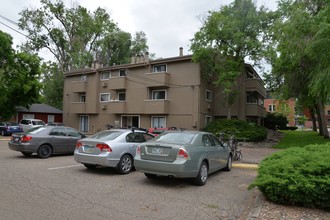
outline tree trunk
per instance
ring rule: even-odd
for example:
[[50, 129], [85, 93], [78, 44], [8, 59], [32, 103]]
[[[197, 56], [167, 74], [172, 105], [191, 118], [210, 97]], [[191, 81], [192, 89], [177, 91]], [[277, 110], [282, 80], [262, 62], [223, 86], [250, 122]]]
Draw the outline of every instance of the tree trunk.
[[231, 118], [231, 111], [232, 107], [229, 103], [228, 105], [227, 114], [227, 119], [230, 120]]
[[315, 113], [315, 109], [313, 108], [309, 108], [310, 114], [311, 114], [312, 124], [312, 129], [313, 131], [317, 131], [317, 127]]
[[329, 139], [329, 133], [327, 128], [327, 124], [325, 116], [325, 106], [322, 102], [322, 101], [319, 100], [317, 104], [319, 109], [320, 115], [319, 119], [320, 123], [321, 126], [319, 126], [321, 131], [322, 128], [322, 134], [324, 137], [325, 138]]

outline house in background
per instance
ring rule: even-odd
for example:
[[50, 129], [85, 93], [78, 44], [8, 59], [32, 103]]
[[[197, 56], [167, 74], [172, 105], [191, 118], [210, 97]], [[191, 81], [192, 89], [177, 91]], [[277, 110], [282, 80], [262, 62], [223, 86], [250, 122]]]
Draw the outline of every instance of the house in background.
[[[93, 133], [105, 129], [107, 124], [117, 127], [177, 127], [192, 130], [201, 130], [211, 121], [220, 118], [226, 118], [228, 110], [222, 88], [216, 87], [213, 82], [202, 77], [199, 64], [193, 63], [191, 55], [183, 55], [181, 47], [178, 56], [153, 60], [149, 60], [148, 56], [132, 57], [132, 63], [103, 67], [96, 63], [93, 68], [87, 68], [69, 71], [64, 74], [63, 121], [66, 125], [77, 128], [82, 132]], [[245, 64], [246, 72], [237, 78], [238, 95], [231, 109], [232, 118], [252, 121], [262, 125], [267, 112], [263, 105], [263, 100], [266, 96], [266, 90], [261, 79], [251, 65]]]
[[281, 113], [287, 117], [288, 121], [288, 126], [294, 127], [295, 125], [296, 127], [296, 112], [297, 110], [296, 105], [296, 101], [293, 99], [285, 100], [281, 100], [270, 98], [268, 98], [264, 100], [264, 107], [266, 108], [267, 112], [275, 113], [276, 112]]
[[17, 107], [17, 112], [16, 121], [19, 122], [24, 118], [28, 118], [39, 119], [43, 120], [45, 123], [54, 122], [63, 122], [63, 111], [48, 105], [44, 104], [34, 104], [30, 105], [29, 109], [22, 107]]

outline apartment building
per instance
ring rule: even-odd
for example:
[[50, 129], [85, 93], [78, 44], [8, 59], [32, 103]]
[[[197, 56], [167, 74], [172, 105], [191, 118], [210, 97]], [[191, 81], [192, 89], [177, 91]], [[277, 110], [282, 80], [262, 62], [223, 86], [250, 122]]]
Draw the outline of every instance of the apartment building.
[[[181, 49], [178, 57], [149, 60], [147, 56], [133, 57], [131, 63], [106, 67], [102, 67], [95, 63], [94, 67], [70, 71], [64, 74], [64, 93], [63, 121], [66, 125], [78, 128], [81, 132], [92, 133], [105, 129], [107, 124], [117, 127], [175, 127], [196, 130], [202, 129], [211, 121], [218, 118], [226, 118], [228, 107], [225, 103], [222, 89], [209, 82], [201, 76], [199, 64], [193, 63], [191, 55], [183, 55]], [[251, 65], [246, 64], [246, 73], [241, 75], [237, 80], [240, 91], [231, 111], [232, 117], [244, 120], [252, 120], [260, 125], [267, 112], [263, 106], [263, 100], [266, 96], [266, 91], [260, 78]]]

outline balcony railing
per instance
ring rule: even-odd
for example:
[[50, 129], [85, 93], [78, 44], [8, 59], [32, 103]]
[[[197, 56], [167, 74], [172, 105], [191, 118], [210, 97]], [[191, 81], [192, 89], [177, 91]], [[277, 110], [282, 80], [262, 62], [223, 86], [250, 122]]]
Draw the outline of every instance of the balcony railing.
[[145, 114], [169, 114], [169, 101], [167, 100], [145, 100], [144, 111]]
[[157, 73], [149, 73], [145, 74], [145, 78], [147, 79], [148, 85], [149, 86], [167, 86], [169, 83], [170, 78], [170, 74], [166, 72], [161, 72]]
[[108, 105], [108, 111], [109, 113], [120, 114], [126, 113], [127, 102], [123, 101], [111, 101]]
[[74, 92], [86, 92], [86, 81], [74, 81], [73, 83], [72, 81], [71, 87], [71, 91]]
[[70, 102], [69, 105], [70, 113], [85, 114], [93, 114], [98, 113], [96, 108], [96, 104], [95, 103], [91, 105], [92, 104], [87, 104], [87, 102]]
[[266, 117], [266, 109], [262, 106], [257, 104], [251, 103], [246, 103], [246, 109], [245, 107], [246, 115], [247, 116], [251, 116]]
[[125, 89], [126, 87], [127, 80], [126, 77], [113, 77], [115, 78], [110, 78], [108, 82], [108, 87], [115, 90], [118, 89]]
[[260, 79], [252, 78], [247, 78], [246, 81], [246, 90], [249, 91], [257, 91], [264, 97], [268, 96], [267, 95], [266, 89], [264, 87]]

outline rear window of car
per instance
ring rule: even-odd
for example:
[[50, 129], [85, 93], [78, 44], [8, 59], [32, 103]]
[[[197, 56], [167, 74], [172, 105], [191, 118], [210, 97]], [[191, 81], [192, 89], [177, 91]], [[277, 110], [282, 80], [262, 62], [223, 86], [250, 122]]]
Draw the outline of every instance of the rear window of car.
[[45, 130], [46, 129], [48, 128], [44, 127], [36, 127], [34, 128], [33, 128], [27, 131], [26, 133], [29, 134], [36, 134], [41, 132]]
[[182, 133], [178, 132], [180, 133], [165, 133], [161, 135], [156, 137], [154, 140], [157, 142], [157, 141], [164, 142], [174, 143], [187, 144], [192, 142], [195, 135], [195, 134], [186, 133]]
[[11, 122], [6, 125], [13, 126], [19, 126], [18, 123], [12, 122]]
[[102, 140], [104, 141], [109, 140], [113, 140], [122, 134], [124, 133], [120, 131], [114, 131], [104, 130], [106, 131], [102, 131], [95, 134], [91, 136], [90, 137], [90, 138]]

